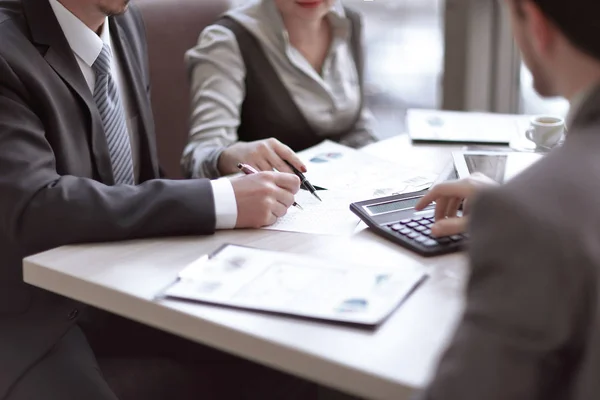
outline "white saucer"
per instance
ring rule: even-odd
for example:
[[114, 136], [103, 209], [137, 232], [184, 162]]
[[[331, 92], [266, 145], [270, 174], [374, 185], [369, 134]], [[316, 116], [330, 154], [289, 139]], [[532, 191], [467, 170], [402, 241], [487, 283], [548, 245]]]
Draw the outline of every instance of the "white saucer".
[[546, 147], [537, 145], [533, 142], [524, 137], [518, 137], [510, 140], [509, 147], [513, 150], [519, 152], [542, 153], [548, 153], [553, 149]]

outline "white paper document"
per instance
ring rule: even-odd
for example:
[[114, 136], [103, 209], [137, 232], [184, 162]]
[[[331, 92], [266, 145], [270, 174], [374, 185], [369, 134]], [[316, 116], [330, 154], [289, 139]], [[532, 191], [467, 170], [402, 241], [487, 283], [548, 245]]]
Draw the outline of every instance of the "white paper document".
[[427, 189], [438, 176], [434, 174], [407, 169], [331, 141], [325, 141], [320, 144], [297, 154], [307, 166], [308, 172], [304, 175], [313, 185], [327, 189], [317, 191], [318, 196], [324, 201], [318, 200], [305, 190], [300, 190], [296, 196], [296, 201], [304, 210], [291, 206], [287, 215], [279, 219], [275, 224], [263, 229], [331, 235], [351, 235], [354, 231], [360, 219], [348, 209], [351, 203], [368, 199]]
[[302, 189], [296, 196], [296, 202], [303, 208], [290, 207], [287, 214], [279, 219], [273, 225], [263, 228], [269, 230], [289, 231], [315, 234], [334, 235], [349, 235], [353, 233], [359, 221], [358, 217], [350, 211], [349, 207], [350, 203], [368, 198], [369, 194], [353, 191], [335, 190], [319, 191], [318, 194], [323, 201], [321, 202], [310, 194], [311, 193]]
[[327, 260], [228, 244], [212, 255], [203, 257], [182, 271], [177, 282], [166, 290], [165, 296], [233, 307], [335, 321], [375, 326], [383, 321], [427, 276], [423, 271], [414, 267], [388, 269], [371, 266], [342, 265]]
[[379, 192], [389, 196], [393, 192], [401, 193], [425, 189], [429, 187], [438, 176], [429, 172], [406, 168], [390, 162], [328, 140], [318, 145], [303, 151], [298, 154], [307, 167], [308, 171], [305, 176], [312, 184], [332, 190], [350, 190], [371, 191], [375, 196]]
[[530, 124], [531, 116], [506, 114], [444, 111], [436, 110], [410, 109], [407, 113], [407, 128], [411, 139], [425, 141], [442, 141], [468, 143], [496, 143], [509, 144], [511, 140], [520, 135], [524, 135]]

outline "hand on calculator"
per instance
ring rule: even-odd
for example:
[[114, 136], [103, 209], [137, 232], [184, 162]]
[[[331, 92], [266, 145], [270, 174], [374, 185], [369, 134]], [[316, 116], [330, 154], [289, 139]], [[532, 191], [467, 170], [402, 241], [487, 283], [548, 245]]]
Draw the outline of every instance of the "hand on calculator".
[[[479, 173], [475, 173], [468, 178], [451, 182], [444, 182], [433, 187], [419, 202], [414, 208], [418, 211], [422, 210], [433, 202], [436, 201], [435, 216], [435, 224], [431, 227], [432, 235], [438, 237], [448, 236], [463, 233], [467, 230], [468, 220], [468, 208], [469, 204], [481, 189], [497, 184], [496, 182], [484, 175]], [[462, 213], [459, 213], [462, 207]]]

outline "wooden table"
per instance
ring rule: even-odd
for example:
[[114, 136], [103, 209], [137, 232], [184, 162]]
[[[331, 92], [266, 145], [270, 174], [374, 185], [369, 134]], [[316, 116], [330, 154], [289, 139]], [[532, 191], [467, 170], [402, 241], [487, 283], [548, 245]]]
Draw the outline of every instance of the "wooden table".
[[[24, 262], [24, 279], [28, 283], [120, 315], [348, 393], [374, 399], [407, 399], [415, 388], [421, 388], [430, 378], [437, 361], [451, 336], [463, 308], [462, 291], [467, 270], [464, 254], [457, 254], [429, 259], [422, 258], [378, 237], [368, 230], [361, 230], [348, 237], [321, 236], [262, 230], [225, 231], [206, 237], [176, 238], [115, 243], [66, 246], [26, 258]], [[338, 261], [403, 268], [417, 267], [429, 272], [430, 278], [376, 331], [175, 301], [157, 300], [156, 295], [176, 278], [178, 272], [195, 259], [215, 249], [225, 242], [322, 257]], [[364, 150], [406, 165], [414, 165], [438, 172], [446, 165], [454, 148], [412, 146], [406, 137], [396, 137]]]

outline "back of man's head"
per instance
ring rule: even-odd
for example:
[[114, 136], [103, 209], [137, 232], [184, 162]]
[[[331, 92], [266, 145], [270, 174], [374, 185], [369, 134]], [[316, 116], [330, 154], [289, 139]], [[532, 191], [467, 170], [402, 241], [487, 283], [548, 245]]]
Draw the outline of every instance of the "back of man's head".
[[580, 50], [597, 59], [600, 60], [600, 0], [530, 0], [536, 4], [547, 17], [550, 20], [557, 26], [571, 43]]
[[562, 96], [570, 99], [587, 87], [595, 85], [600, 81], [600, 0], [505, 0], [511, 11], [514, 35], [523, 56], [523, 60], [532, 73], [536, 91], [543, 96]]

